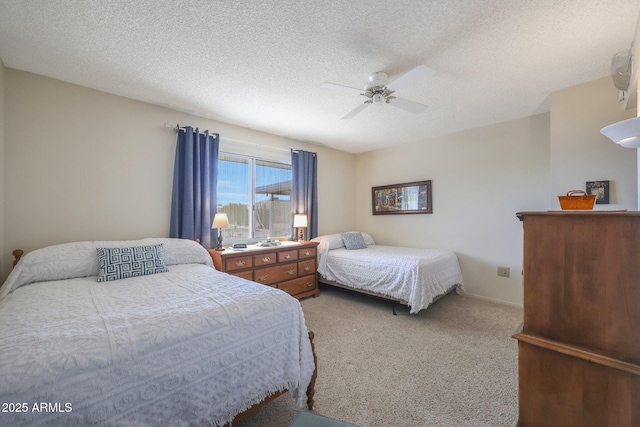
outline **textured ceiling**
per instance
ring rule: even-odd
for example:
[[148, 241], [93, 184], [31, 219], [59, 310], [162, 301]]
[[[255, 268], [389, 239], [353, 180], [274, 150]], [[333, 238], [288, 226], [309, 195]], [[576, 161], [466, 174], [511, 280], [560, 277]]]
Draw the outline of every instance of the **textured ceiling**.
[[[6, 66], [47, 76], [99, 90], [302, 141], [317, 143], [354, 153], [432, 137], [549, 111], [550, 92], [609, 75], [612, 54], [630, 48], [640, 10], [639, 0], [314, 0], [192, 1], [131, 0], [0, 0], [0, 57]], [[365, 99], [357, 94], [326, 91], [319, 87], [324, 81], [362, 88], [373, 71], [386, 71], [390, 81], [422, 63], [436, 72], [428, 79], [398, 91], [395, 95], [430, 106], [417, 116], [388, 105], [368, 108], [351, 120], [339, 120]]]

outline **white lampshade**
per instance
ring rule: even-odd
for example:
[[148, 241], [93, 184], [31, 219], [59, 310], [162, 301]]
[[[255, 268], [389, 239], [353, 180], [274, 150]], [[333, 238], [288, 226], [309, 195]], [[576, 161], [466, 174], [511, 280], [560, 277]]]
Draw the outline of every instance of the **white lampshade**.
[[226, 228], [230, 226], [229, 221], [226, 213], [216, 213], [213, 220], [212, 227], [210, 228]]
[[625, 148], [640, 148], [640, 117], [636, 117], [609, 125], [601, 129], [601, 133], [606, 136], [614, 142]]
[[294, 217], [293, 227], [298, 228], [306, 228], [308, 225], [307, 221], [307, 217], [306, 215], [302, 215], [296, 214]]

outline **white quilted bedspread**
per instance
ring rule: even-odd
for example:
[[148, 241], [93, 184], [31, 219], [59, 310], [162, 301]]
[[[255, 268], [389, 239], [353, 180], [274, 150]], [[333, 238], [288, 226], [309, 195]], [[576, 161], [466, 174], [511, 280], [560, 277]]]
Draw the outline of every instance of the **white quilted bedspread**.
[[[95, 276], [27, 284], [7, 295], [0, 303], [0, 407], [0, 426], [100, 425], [105, 426], [143, 426], [222, 425], [235, 415], [275, 391], [290, 389], [300, 404], [312, 375], [314, 364], [302, 310], [298, 301], [283, 292], [219, 272], [205, 265], [169, 265], [170, 272], [97, 284]], [[42, 408], [41, 403], [48, 404], [44, 412], [37, 411]]]
[[457, 257], [454, 252], [447, 250], [399, 247], [378, 245], [369, 245], [366, 249], [350, 250], [342, 248], [329, 250], [320, 254], [318, 271], [326, 279], [340, 283], [356, 289], [362, 289], [405, 302], [410, 306], [410, 313], [416, 313], [426, 308], [439, 296], [455, 287], [458, 293], [462, 292], [463, 286], [462, 276]]

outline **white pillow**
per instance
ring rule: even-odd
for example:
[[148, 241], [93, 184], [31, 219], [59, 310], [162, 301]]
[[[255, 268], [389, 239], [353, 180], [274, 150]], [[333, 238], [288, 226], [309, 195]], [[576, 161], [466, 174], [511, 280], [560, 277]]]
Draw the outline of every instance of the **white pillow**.
[[[319, 242], [318, 250], [319, 254], [323, 254], [330, 250], [344, 248], [345, 246], [344, 242], [340, 233], [336, 234], [332, 234], [319, 236], [311, 240], [314, 241]], [[370, 235], [365, 232], [360, 232], [367, 246], [376, 244]], [[354, 231], [346, 233], [352, 233], [356, 231]]]
[[[357, 233], [359, 232], [362, 236], [367, 246], [372, 245], [376, 244], [375, 243], [372, 237], [372, 236], [365, 232], [357, 231], [349, 231], [344, 233]], [[340, 236], [340, 234], [337, 235]]]
[[340, 234], [332, 234], [328, 235], [319, 236], [311, 240], [314, 241], [319, 242], [321, 247], [327, 250], [337, 249], [343, 247], [344, 247], [344, 243]]
[[374, 245], [375, 243], [372, 237], [373, 236], [371, 236], [365, 232], [360, 232], [362, 235], [366, 245], [368, 246], [370, 245]]
[[161, 239], [161, 241], [164, 245], [164, 261], [166, 266], [181, 264], [203, 264], [213, 266], [211, 257], [207, 250], [200, 244], [193, 240], [174, 238]]
[[184, 239], [162, 238], [147, 238], [147, 239], [123, 241], [105, 241], [65, 243], [42, 248], [32, 251], [23, 256], [0, 289], [0, 300], [8, 294], [19, 287], [30, 283], [93, 276], [98, 276], [99, 270], [97, 247], [122, 247], [164, 244], [164, 261], [166, 265], [197, 263], [213, 266], [211, 258], [207, 250], [195, 241]]

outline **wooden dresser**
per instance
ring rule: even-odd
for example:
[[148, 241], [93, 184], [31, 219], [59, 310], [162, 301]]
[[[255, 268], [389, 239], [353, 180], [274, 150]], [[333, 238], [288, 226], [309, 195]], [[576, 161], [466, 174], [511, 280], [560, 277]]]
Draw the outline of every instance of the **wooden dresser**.
[[566, 211], [562, 212], [523, 212], [517, 214], [524, 226], [524, 320], [521, 329], [513, 336], [519, 341], [519, 427], [572, 427], [601, 427], [640, 426], [640, 212]]
[[301, 243], [295, 242], [282, 242], [281, 246], [266, 248], [261, 248], [251, 245], [245, 250], [229, 250], [221, 251], [209, 250], [216, 269], [253, 281], [280, 289], [297, 298], [320, 295], [317, 284], [317, 242], [306, 241]]

